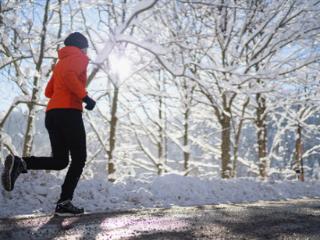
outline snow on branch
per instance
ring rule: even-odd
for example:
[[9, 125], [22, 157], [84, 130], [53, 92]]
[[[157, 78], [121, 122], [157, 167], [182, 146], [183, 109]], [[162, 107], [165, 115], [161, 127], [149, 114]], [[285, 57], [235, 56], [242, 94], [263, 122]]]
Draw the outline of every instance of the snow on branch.
[[22, 103], [26, 104], [30, 104], [31, 103], [36, 105], [45, 107], [46, 106], [45, 104], [32, 101], [28, 100], [30, 99], [30, 96], [18, 96], [20, 97], [16, 97], [10, 107], [5, 114], [4, 113], [2, 117], [1, 115], [0, 124], [0, 129], [2, 129], [4, 125], [10, 114], [17, 106], [18, 105]]
[[313, 154], [319, 154], [320, 145], [316, 145], [304, 152], [302, 157], [305, 159], [309, 157]]
[[128, 18], [125, 22], [125, 23], [120, 26], [116, 29], [116, 35], [121, 34], [127, 29], [133, 20], [135, 18], [140, 14], [145, 11], [152, 8], [158, 1], [159, 0], [145, 0], [140, 2], [134, 7], [133, 13], [128, 17]]
[[320, 58], [320, 54], [319, 56], [316, 56], [310, 59], [305, 60], [304, 62], [300, 63], [296, 66], [292, 68], [285, 71], [279, 73], [279, 75], [283, 75], [291, 73], [301, 69], [305, 67], [314, 63], [315, 63], [319, 62]]
[[107, 41], [104, 46], [102, 50], [100, 51], [95, 60], [94, 63], [98, 64], [98, 69], [99, 67], [107, 58], [110, 54], [115, 45], [115, 40], [110, 39], [110, 40]]
[[[139, 14], [153, 7], [159, 0], [147, 0], [141, 2], [135, 7], [133, 12], [123, 24], [117, 27], [115, 31], [115, 35], [111, 36], [106, 42], [104, 46], [100, 52], [97, 56], [94, 62], [98, 65], [93, 72], [97, 72], [100, 66], [107, 58], [115, 47], [117, 43], [122, 42], [128, 43], [136, 46], [152, 54], [164, 68], [174, 76], [182, 76], [184, 73], [184, 68], [175, 66], [164, 57], [168, 53], [167, 50], [158, 44], [145, 41], [140, 41], [131, 36], [126, 35], [124, 34], [125, 30], [129, 27], [135, 17], [136, 18]], [[88, 83], [92, 80], [90, 76]]]
[[135, 18], [140, 14], [152, 8], [158, 1], [159, 0], [146, 0], [138, 3], [135, 7], [133, 12], [123, 24], [119, 26], [118, 27], [115, 31], [115, 36], [113, 36], [113, 39], [107, 40], [102, 50], [97, 56], [95, 62], [95, 63], [100, 64], [105, 61], [105, 60], [109, 55], [114, 47], [118, 36], [119, 35], [123, 34], [128, 27], [129, 27], [133, 20]]
[[117, 37], [117, 41], [121, 42], [125, 42], [130, 43], [146, 50], [154, 54], [155, 55], [163, 55], [167, 54], [167, 50], [161, 46], [154, 43], [145, 41], [141, 42], [133, 37], [131, 36], [124, 35], [120, 35]]
[[178, 0], [179, 2], [187, 4], [200, 5], [212, 7], [221, 8], [237, 9], [249, 11], [263, 11], [263, 9], [262, 8], [254, 7], [251, 8], [247, 7], [243, 7], [235, 4], [231, 5], [232, 4], [214, 3], [209, 1], [209, 2], [204, 1], [186, 0]]
[[164, 57], [165, 53], [166, 55], [168, 51], [161, 46], [155, 43], [147, 42], [146, 41], [142, 42], [139, 41], [130, 36], [122, 35], [121, 35], [117, 37], [117, 41], [129, 43], [134, 45], [149, 52], [150, 53], [155, 56], [155, 57], [164, 68], [174, 76], [183, 76], [184, 72], [184, 68], [183, 67], [179, 68], [177, 66], [173, 66], [173, 64], [167, 61]]
[[0, 141], [9, 152], [14, 155], [18, 155], [18, 153], [16, 149], [12, 143], [12, 141], [11, 137], [0, 129]]

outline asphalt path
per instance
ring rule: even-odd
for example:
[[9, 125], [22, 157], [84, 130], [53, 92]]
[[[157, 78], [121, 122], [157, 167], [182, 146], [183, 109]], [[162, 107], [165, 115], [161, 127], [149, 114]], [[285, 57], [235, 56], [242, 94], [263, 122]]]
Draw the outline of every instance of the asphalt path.
[[197, 206], [187, 207], [157, 208], [119, 212], [90, 213], [76, 217], [56, 217], [52, 215], [40, 215], [22, 216], [0, 219], [0, 240], [19, 239], [19, 240], [34, 239], [133, 239], [137, 240], [148, 239], [238, 239], [291, 239], [320, 239], [320, 199], [299, 199], [301, 200], [274, 201], [245, 204], [228, 204]]

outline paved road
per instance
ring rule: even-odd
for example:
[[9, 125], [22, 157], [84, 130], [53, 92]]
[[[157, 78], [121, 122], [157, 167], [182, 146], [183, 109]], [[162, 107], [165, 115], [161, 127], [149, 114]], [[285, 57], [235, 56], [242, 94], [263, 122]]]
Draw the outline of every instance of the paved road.
[[147, 239], [180, 239], [184, 240], [193, 239], [279, 239], [287, 240], [296, 239], [320, 239], [320, 199], [306, 199], [275, 202], [263, 202], [251, 204], [231, 204], [190, 207], [175, 207], [168, 209], [150, 209], [135, 211], [112, 213], [97, 213], [87, 214], [80, 217], [71, 217], [67, 218], [48, 216], [41, 216], [21, 217], [13, 219], [0, 219], [0, 240], [17, 239], [22, 240], [31, 239], [127, 239], [142, 240]]

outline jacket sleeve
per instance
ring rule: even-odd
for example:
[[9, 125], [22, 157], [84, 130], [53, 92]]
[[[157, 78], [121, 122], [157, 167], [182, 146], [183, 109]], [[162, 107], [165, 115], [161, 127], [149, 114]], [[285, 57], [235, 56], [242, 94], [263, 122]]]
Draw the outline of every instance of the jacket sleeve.
[[51, 98], [52, 97], [54, 88], [53, 89], [54, 85], [54, 79], [53, 75], [52, 75], [48, 83], [47, 84], [47, 85], [45, 89], [45, 95], [47, 98]]
[[72, 62], [68, 65], [63, 74], [63, 80], [68, 89], [80, 99], [83, 99], [87, 94], [85, 87], [81, 82], [79, 78], [80, 75], [84, 72], [86, 72], [88, 61], [83, 59], [79, 58], [72, 59]]

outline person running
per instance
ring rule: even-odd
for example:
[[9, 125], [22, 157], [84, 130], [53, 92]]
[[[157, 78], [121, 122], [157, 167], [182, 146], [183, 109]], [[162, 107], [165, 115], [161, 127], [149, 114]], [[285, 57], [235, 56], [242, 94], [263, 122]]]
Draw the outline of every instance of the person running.
[[74, 32], [67, 37], [64, 42], [65, 46], [58, 51], [59, 60], [53, 70], [53, 74], [46, 87], [45, 92], [45, 96], [50, 98], [46, 109], [45, 120], [45, 126], [48, 132], [52, 150], [52, 157], [21, 157], [8, 155], [5, 160], [2, 176], [2, 185], [6, 191], [13, 191], [15, 183], [20, 173], [27, 173], [27, 170], [61, 170], [66, 168], [69, 163], [69, 152], [71, 156], [71, 162], [61, 189], [61, 194], [56, 206], [55, 214], [59, 216], [66, 216], [80, 214], [84, 213], [84, 209], [76, 207], [72, 204], [73, 195], [85, 165], [86, 159], [86, 135], [82, 117], [82, 102], [86, 103], [85, 109], [92, 110], [95, 106], [95, 101], [89, 97], [86, 91], [87, 67], [89, 60], [87, 56], [88, 41], [85, 36], [78, 32]]

